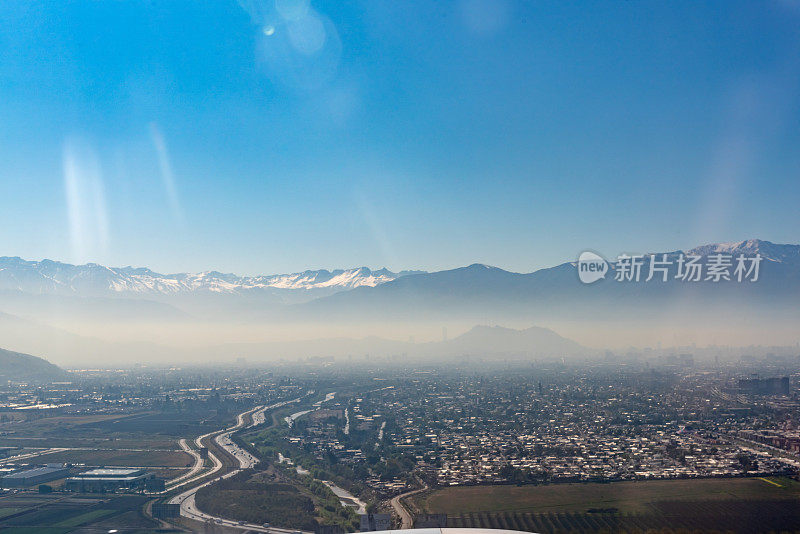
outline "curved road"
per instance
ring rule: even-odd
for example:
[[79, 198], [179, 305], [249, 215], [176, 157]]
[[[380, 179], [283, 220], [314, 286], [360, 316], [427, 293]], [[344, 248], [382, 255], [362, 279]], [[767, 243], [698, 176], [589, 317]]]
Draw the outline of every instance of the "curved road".
[[[297, 530], [274, 527], [269, 527], [224, 519], [207, 514], [198, 509], [195, 502], [195, 496], [198, 490], [222, 479], [231, 477], [243, 470], [255, 466], [259, 460], [247, 451], [237, 445], [231, 438], [232, 433], [243, 428], [256, 426], [264, 421], [264, 415], [267, 410], [281, 407], [302, 400], [298, 398], [290, 401], [285, 401], [268, 406], [260, 406], [239, 414], [235, 425], [226, 429], [210, 433], [196, 438], [195, 443], [201, 448], [201, 441], [205, 439], [212, 439], [216, 445], [229, 454], [238, 462], [238, 467], [216, 478], [212, 478], [173, 497], [169, 500], [169, 504], [180, 504], [180, 512], [181, 516], [201, 522], [218, 524], [228, 527], [261, 532], [272, 532], [280, 534], [312, 534]], [[214, 464], [213, 468], [209, 471], [193, 477], [172, 486], [172, 488], [181, 486], [213, 474], [222, 469], [224, 463], [209, 449], [209, 457]], [[248, 425], [245, 419], [249, 416], [252, 422]]]
[[182, 475], [168, 481], [166, 486], [173, 488], [178, 487], [178, 483], [191, 478], [198, 474], [203, 469], [204, 462], [199, 453], [187, 445], [186, 439], [183, 438], [179, 440], [179, 444], [182, 450], [192, 456], [194, 460], [194, 464], [190, 470]]
[[[213, 464], [212, 468], [206, 472], [201, 472], [204, 465], [203, 461], [199, 456], [197, 452], [196, 462], [189, 473], [170, 481], [166, 489], [169, 491], [199, 480], [220, 470], [223, 466], [222, 462], [209, 451], [209, 458]], [[202, 441], [207, 438], [221, 431], [215, 431], [195, 438], [195, 444], [198, 449], [203, 447]], [[180, 447], [189, 447], [183, 439]], [[199, 465], [197, 461], [199, 458]]]
[[426, 484], [421, 488], [410, 491], [393, 497], [390, 502], [391, 505], [397, 513], [401, 520], [401, 529], [413, 529], [413, 518], [401, 501], [405, 498], [428, 489]]

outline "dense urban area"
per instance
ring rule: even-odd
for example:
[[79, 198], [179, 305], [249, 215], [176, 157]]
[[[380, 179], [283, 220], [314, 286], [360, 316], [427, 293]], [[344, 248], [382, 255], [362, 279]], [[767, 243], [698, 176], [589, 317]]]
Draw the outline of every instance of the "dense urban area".
[[[593, 498], [594, 493], [635, 486], [657, 507], [672, 501], [694, 506], [698, 501], [677, 500], [672, 493], [693, 494], [692, 487], [728, 494], [725, 501], [700, 499], [705, 505], [735, 506], [754, 517], [747, 503], [775, 511], [775, 529], [797, 526], [800, 458], [800, 357], [787, 351], [735, 358], [663, 352], [656, 354], [611, 354], [585, 362], [455, 361], [438, 365], [398, 364], [396, 359], [314, 359], [259, 368], [243, 360], [229, 368], [184, 368], [74, 369], [56, 381], [7, 381], [0, 394], [0, 528], [24, 529], [46, 524], [54, 532], [110, 531], [131, 532], [177, 529], [208, 531], [339, 532], [418, 526], [485, 526], [540, 531], [648, 530], [670, 525], [670, 514], [638, 510], [630, 501]], [[564, 492], [583, 492], [561, 508], [536, 496], [546, 488], [549, 498]], [[510, 507], [497, 507], [496, 499], [508, 499]], [[746, 522], [726, 530], [747, 529]], [[46, 523], [58, 511], [58, 523]]]

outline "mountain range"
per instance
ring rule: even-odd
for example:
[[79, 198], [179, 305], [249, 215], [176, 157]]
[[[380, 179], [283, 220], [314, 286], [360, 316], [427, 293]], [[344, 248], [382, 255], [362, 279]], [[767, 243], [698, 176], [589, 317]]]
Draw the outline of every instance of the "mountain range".
[[[560, 293], [564, 288], [555, 282], [561, 281], [576, 289], [575, 261], [529, 273], [516, 273], [482, 264], [435, 272], [405, 270], [395, 273], [385, 268], [375, 270], [365, 267], [332, 270], [310, 270], [287, 274], [244, 276], [214, 271], [195, 273], [160, 274], [144, 267], [108, 267], [93, 263], [75, 265], [51, 260], [29, 261], [16, 257], [0, 257], [0, 292], [11, 294], [74, 296], [86, 298], [115, 298], [122, 297], [158, 300], [194, 295], [228, 295], [251, 298], [261, 296], [283, 297], [265, 301], [287, 304], [306, 302], [355, 289], [358, 296], [376, 294], [380, 292], [410, 293], [421, 292], [427, 296], [448, 294], [454, 296], [496, 295], [509, 291], [517, 292], [524, 285], [526, 293]], [[760, 254], [763, 258], [762, 269], [776, 276], [762, 276], [762, 285], [797, 283], [800, 264], [800, 245], [776, 244], [767, 241], [753, 239], [739, 242], [710, 244], [683, 251], [655, 252], [673, 257], [681, 253], [707, 257], [713, 254], [748, 255]], [[611, 261], [612, 271], [617, 266]]]
[[757, 306], [767, 305], [774, 310], [797, 311], [800, 294], [800, 245], [777, 245], [766, 241], [750, 240], [741, 242], [706, 245], [685, 251], [656, 252], [657, 259], [664, 254], [674, 263], [678, 255], [699, 255], [704, 263], [715, 254], [762, 256], [757, 282], [729, 280], [711, 281], [686, 282], [675, 278], [673, 270], [665, 283], [657, 279], [646, 282], [650, 260], [645, 253], [640, 282], [621, 282], [614, 279], [619, 265], [611, 260], [609, 275], [590, 285], [579, 283], [576, 262], [569, 262], [528, 273], [515, 273], [487, 265], [477, 264], [455, 269], [400, 278], [374, 287], [357, 288], [295, 306], [303, 316], [325, 317], [335, 310], [335, 316], [386, 317], [402, 318], [408, 315], [461, 316], [479, 319], [489, 313], [494, 320], [502, 321], [522, 317], [539, 319], [556, 316], [594, 318], [604, 310], [620, 317], [639, 317], [642, 311], [656, 313], [677, 305], [692, 313], [699, 311], [698, 306], [708, 310], [723, 306], [731, 314], [753, 312]]
[[579, 282], [575, 260], [524, 274], [480, 264], [435, 272], [373, 270], [366, 268], [245, 277], [213, 271], [164, 275], [145, 268], [111, 268], [95, 264], [73, 265], [48, 260], [36, 261], [0, 257], [0, 331], [0, 346], [60, 359], [109, 353], [115, 361], [139, 357], [166, 358], [175, 351], [193, 350], [222, 359], [239, 353], [301, 356], [309, 352], [373, 352], [415, 352], [406, 347], [380, 343], [351, 343], [352, 351], [336, 340], [434, 339], [444, 326], [456, 335], [478, 324], [500, 324], [524, 330], [534, 324], [549, 327], [584, 345], [604, 346], [660, 343], [795, 344], [800, 313], [800, 246], [753, 239], [739, 242], [707, 244], [683, 251], [654, 252], [673, 261], [682, 253], [702, 256], [705, 262], [715, 254], [762, 256], [758, 281], [685, 282], [670, 276], [667, 281], [645, 281], [650, 259], [645, 256], [641, 282], [616, 282], [617, 263], [610, 260], [608, 276], [590, 285]]
[[366, 267], [335, 270], [308, 270], [296, 273], [247, 277], [215, 271], [195, 273], [159, 274], [147, 268], [123, 267], [108, 267], [93, 263], [74, 265], [46, 259], [39, 261], [28, 261], [18, 257], [0, 257], [0, 290], [40, 294], [70, 295], [99, 297], [104, 296], [147, 296], [174, 295], [190, 293], [241, 294], [282, 290], [304, 291], [321, 290], [344, 290], [364, 286], [374, 286], [391, 281], [410, 274], [417, 274], [423, 271], [404, 271], [395, 273], [384, 268], [374, 271]]

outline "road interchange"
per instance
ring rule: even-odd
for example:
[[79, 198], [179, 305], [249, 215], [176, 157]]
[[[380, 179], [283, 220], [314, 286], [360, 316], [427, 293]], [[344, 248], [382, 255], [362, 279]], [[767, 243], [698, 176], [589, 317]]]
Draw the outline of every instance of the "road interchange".
[[[267, 411], [300, 401], [301, 397], [288, 401], [284, 401], [266, 406], [260, 406], [238, 414], [235, 424], [229, 428], [205, 434], [196, 438], [195, 443], [198, 449], [204, 447], [208, 450], [208, 457], [213, 464], [210, 470], [201, 473], [204, 464], [196, 462], [190, 472], [183, 476], [173, 480], [168, 490], [190, 485], [195, 482], [201, 482], [170, 498], [168, 504], [180, 504], [180, 515], [185, 518], [232, 528], [260, 532], [270, 532], [278, 534], [312, 534], [300, 530], [254, 524], [226, 519], [210, 515], [198, 509], [195, 500], [196, 493], [201, 489], [222, 479], [230, 478], [243, 470], [254, 467], [260, 460], [241, 447], [232, 439], [232, 435], [237, 431], [263, 424]], [[213, 476], [224, 470], [226, 463], [233, 463], [232, 469], [217, 476]], [[185, 440], [181, 440], [181, 447], [189, 452]], [[223, 461], [222, 455], [227, 455], [226, 462]], [[197, 453], [196, 460], [201, 456]]]

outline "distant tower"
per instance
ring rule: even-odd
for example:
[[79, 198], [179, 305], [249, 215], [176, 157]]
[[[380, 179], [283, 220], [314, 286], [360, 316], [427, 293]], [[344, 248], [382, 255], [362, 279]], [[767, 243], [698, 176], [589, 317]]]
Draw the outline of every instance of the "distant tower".
[[442, 329], [442, 340], [443, 342], [447, 341], [447, 328], [443, 326]]

